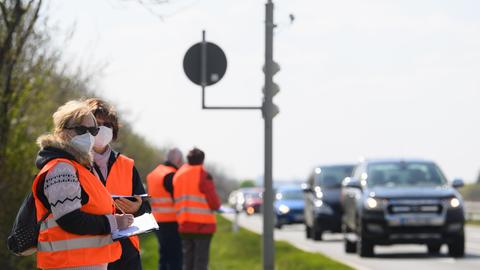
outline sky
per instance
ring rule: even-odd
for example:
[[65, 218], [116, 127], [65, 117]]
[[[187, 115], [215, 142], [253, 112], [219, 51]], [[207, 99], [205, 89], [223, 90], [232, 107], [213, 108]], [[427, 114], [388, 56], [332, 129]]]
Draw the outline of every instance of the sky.
[[[274, 119], [274, 155], [273, 175], [276, 180], [304, 180], [315, 166], [322, 164], [355, 163], [361, 158], [423, 158], [437, 162], [449, 179], [461, 178], [468, 182], [475, 180], [480, 169], [480, 75], [480, 1], [454, 0], [393, 1], [389, 0], [276, 0], [275, 5], [275, 19], [277, 26], [274, 41], [274, 59], [282, 68], [273, 80], [281, 87], [274, 99], [281, 111]], [[50, 0], [44, 12], [49, 16], [49, 23], [57, 28], [53, 42], [64, 50], [64, 61], [73, 69], [80, 67], [89, 72], [103, 71], [96, 74], [95, 86], [99, 94], [117, 105], [122, 117], [133, 124], [136, 131], [158, 146], [177, 146], [184, 152], [195, 146], [205, 150], [207, 161], [216, 164], [233, 177], [239, 179], [259, 179], [263, 174], [264, 163], [263, 120], [259, 111], [222, 111], [201, 109], [201, 89], [188, 80], [182, 69], [183, 57], [188, 48], [201, 40], [201, 31], [205, 28], [207, 40], [220, 46], [226, 53], [228, 64], [226, 75], [220, 82], [206, 89], [206, 104], [213, 106], [259, 106], [262, 100], [264, 45], [264, 0], [170, 0], [167, 4], [143, 6], [132, 0]], [[73, 29], [75, 34], [70, 38], [65, 34]], [[289, 13], [296, 17], [292, 24], [289, 18]]]

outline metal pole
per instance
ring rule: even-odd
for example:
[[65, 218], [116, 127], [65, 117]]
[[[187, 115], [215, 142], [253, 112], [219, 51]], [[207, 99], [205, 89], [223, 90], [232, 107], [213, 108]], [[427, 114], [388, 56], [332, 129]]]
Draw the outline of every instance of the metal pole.
[[263, 108], [263, 115], [265, 123], [265, 170], [264, 174], [263, 221], [263, 270], [274, 270], [274, 237], [273, 233], [274, 223], [273, 200], [272, 154], [273, 116], [273, 105], [272, 101], [273, 95], [272, 91], [273, 83], [273, 31], [274, 27], [273, 18], [273, 13], [274, 5], [271, 0], [266, 3], [265, 36], [265, 88]]
[[200, 69], [201, 73], [201, 77], [202, 97], [202, 108], [205, 108], [205, 88], [207, 85], [207, 52], [206, 37], [205, 39], [206, 34], [205, 30], [202, 30], [202, 37], [201, 56], [201, 65]]

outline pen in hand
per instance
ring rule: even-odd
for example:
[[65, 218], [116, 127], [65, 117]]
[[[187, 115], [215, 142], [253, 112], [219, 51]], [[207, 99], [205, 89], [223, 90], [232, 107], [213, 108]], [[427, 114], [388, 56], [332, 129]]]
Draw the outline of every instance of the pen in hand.
[[134, 219], [133, 215], [129, 214], [125, 214], [125, 213], [122, 208], [121, 208], [114, 202], [116, 206], [122, 213], [123, 214], [115, 214], [115, 217], [117, 224], [118, 229], [123, 229], [127, 228], [133, 223]]

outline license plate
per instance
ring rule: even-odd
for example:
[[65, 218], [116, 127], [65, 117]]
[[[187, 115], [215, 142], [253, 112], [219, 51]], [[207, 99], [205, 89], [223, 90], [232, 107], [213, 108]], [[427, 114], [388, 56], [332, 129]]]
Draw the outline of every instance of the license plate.
[[428, 225], [431, 223], [432, 223], [430, 218], [412, 217], [404, 217], [400, 219], [400, 224], [403, 225]]

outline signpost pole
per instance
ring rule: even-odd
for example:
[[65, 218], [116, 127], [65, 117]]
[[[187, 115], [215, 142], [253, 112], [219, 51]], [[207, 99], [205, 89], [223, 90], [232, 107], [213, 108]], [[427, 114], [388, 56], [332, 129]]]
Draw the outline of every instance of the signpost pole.
[[201, 65], [200, 69], [201, 73], [201, 78], [202, 98], [202, 109], [205, 109], [205, 88], [207, 85], [207, 51], [206, 34], [205, 30], [202, 30], [201, 54], [201, 59], [200, 63]]
[[265, 66], [264, 70], [265, 76], [263, 111], [264, 123], [265, 129], [264, 134], [265, 148], [264, 181], [263, 214], [263, 270], [274, 270], [274, 237], [273, 230], [274, 226], [273, 199], [273, 187], [272, 164], [272, 147], [274, 107], [272, 100], [273, 96], [273, 31], [274, 27], [273, 18], [273, 10], [274, 6], [271, 0], [266, 3], [265, 30]]

